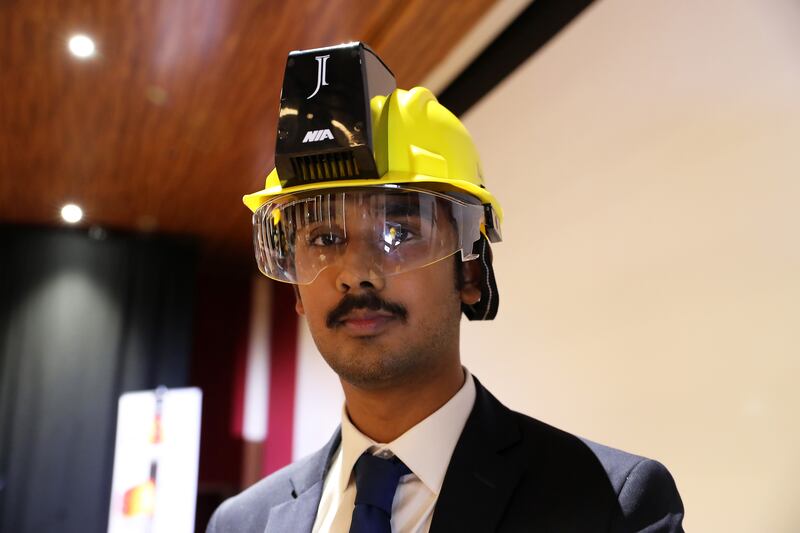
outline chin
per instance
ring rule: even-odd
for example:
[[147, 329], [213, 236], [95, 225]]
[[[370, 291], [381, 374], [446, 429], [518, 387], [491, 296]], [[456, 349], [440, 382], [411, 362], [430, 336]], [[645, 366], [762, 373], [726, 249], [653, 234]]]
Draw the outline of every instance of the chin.
[[400, 356], [388, 356], [385, 351], [378, 348], [367, 352], [363, 351], [347, 354], [339, 352], [334, 357], [325, 357], [328, 364], [342, 380], [356, 387], [367, 389], [377, 389], [402, 384], [415, 378], [420, 369], [421, 360]]

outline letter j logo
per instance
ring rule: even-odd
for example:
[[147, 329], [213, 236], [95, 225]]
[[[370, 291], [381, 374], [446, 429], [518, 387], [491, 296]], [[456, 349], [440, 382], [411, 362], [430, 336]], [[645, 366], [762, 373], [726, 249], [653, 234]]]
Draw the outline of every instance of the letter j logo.
[[307, 99], [313, 98], [319, 91], [322, 86], [327, 86], [328, 84], [326, 80], [326, 67], [327, 61], [330, 55], [325, 55], [323, 56], [316, 56], [315, 58], [318, 64], [318, 70], [317, 85], [314, 91]]

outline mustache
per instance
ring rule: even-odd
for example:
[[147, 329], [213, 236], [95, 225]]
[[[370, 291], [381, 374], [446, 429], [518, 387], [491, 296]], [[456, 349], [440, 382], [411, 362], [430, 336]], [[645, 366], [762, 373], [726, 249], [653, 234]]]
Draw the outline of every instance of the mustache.
[[344, 296], [340, 302], [334, 309], [330, 311], [327, 317], [326, 322], [327, 327], [334, 328], [340, 325], [344, 317], [351, 312], [357, 309], [366, 309], [374, 311], [384, 311], [390, 313], [402, 321], [406, 321], [408, 312], [405, 307], [400, 304], [386, 301], [382, 299], [373, 292], [366, 292], [366, 293], [355, 295], [349, 294]]

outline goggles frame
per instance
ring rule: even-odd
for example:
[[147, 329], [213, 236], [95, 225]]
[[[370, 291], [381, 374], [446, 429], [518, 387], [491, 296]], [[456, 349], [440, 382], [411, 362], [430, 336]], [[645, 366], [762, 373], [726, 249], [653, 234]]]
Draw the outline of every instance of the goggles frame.
[[[472, 261], [480, 256], [474, 252], [475, 245], [496, 222], [487, 216], [492, 209], [471, 196], [454, 190], [439, 190], [394, 184], [376, 186], [318, 189], [276, 196], [257, 209], [252, 218], [254, 250], [259, 270], [273, 280], [300, 285], [313, 283], [322, 271], [336, 264], [348, 247], [346, 221], [340, 232], [343, 240], [329, 257], [320, 250], [317, 258], [311, 258], [306, 252], [306, 263], [320, 263], [307, 269], [308, 273], [298, 273], [298, 234], [305, 235], [305, 222], [295, 223], [298, 218], [294, 210], [312, 202], [315, 214], [324, 212], [315, 205], [326, 197], [329, 207], [333, 196], [334, 208], [342, 209], [342, 221], [346, 220], [348, 196], [358, 200], [364, 195], [369, 198], [385, 195], [384, 200], [393, 195], [419, 195], [433, 207], [430, 220], [425, 221], [431, 227], [427, 239], [417, 239], [423, 245], [428, 245], [431, 251], [423, 258], [403, 259], [403, 254], [395, 250], [404, 250], [402, 241], [394, 239], [401, 226], [386, 218], [386, 211], [381, 225], [374, 221], [372, 229], [382, 226], [382, 232], [376, 240], [382, 244], [384, 255], [373, 253], [381, 259], [370, 266], [382, 276], [391, 276], [424, 267], [447, 258], [460, 251], [462, 261]], [[440, 220], [436, 220], [442, 205], [446, 206], [455, 237], [449, 244], [434, 240]], [[390, 259], [395, 260], [392, 270], [385, 267]], [[305, 209], [304, 221], [309, 218], [309, 210]], [[328, 224], [332, 220], [328, 211]], [[285, 217], [284, 212], [292, 214]]]

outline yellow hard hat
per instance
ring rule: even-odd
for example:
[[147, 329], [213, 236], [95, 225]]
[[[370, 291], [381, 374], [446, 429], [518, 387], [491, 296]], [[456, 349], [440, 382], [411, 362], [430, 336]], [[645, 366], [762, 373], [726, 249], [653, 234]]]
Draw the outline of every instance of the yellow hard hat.
[[407, 184], [448, 186], [462, 191], [491, 206], [499, 222], [502, 222], [502, 209], [496, 198], [485, 188], [479, 156], [471, 136], [459, 119], [439, 103], [431, 91], [420, 86], [409, 90], [395, 89], [389, 97], [378, 95], [369, 100], [375, 133], [374, 139], [375, 151], [386, 150], [388, 164], [385, 172], [380, 177], [371, 179], [338, 179], [327, 181], [315, 181], [284, 187], [275, 168], [268, 174], [264, 190], [243, 196], [244, 204], [254, 212], [271, 198], [280, 195], [320, 189]]
[[[287, 60], [281, 96], [274, 169], [269, 173], [263, 190], [243, 196], [244, 204], [253, 212], [254, 244], [260, 270], [275, 280], [301, 284], [312, 282], [316, 275], [339, 257], [315, 238], [305, 243], [304, 255], [297, 256], [296, 231], [307, 229], [307, 222], [324, 213], [328, 223], [341, 210], [346, 211], [348, 202], [337, 202], [331, 195], [341, 192], [358, 199], [380, 199], [383, 217], [377, 229], [385, 254], [375, 267], [388, 273], [399, 273], [440, 260], [460, 250], [464, 261], [480, 257], [486, 273], [481, 304], [464, 310], [470, 319], [493, 319], [498, 302], [488, 243], [501, 241], [502, 210], [496, 198], [485, 188], [479, 156], [471, 136], [459, 119], [443, 106], [429, 90], [419, 86], [407, 91], [395, 88], [394, 75], [373, 51], [361, 43], [349, 43], [331, 47], [291, 52]], [[437, 241], [434, 227], [429, 234], [413, 237], [418, 246], [408, 245], [409, 233], [397, 220], [386, 218], [386, 202], [396, 201], [398, 192], [409, 203], [431, 215], [443, 200], [459, 239]], [[334, 234], [326, 235], [333, 248], [346, 241], [343, 235]], [[297, 258], [305, 259], [301, 269]]]

